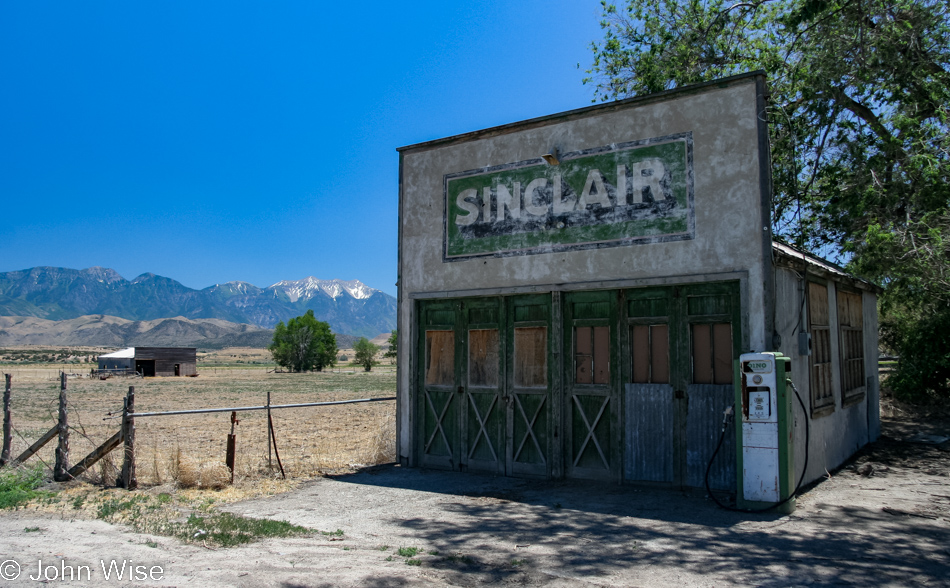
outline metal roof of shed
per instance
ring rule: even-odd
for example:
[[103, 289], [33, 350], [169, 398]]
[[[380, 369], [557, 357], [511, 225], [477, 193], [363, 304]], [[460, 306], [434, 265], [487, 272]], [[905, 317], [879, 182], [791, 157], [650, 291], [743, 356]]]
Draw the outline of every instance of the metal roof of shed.
[[773, 240], [772, 244], [773, 250], [781, 260], [782, 257], [790, 266], [795, 264], [790, 262], [801, 262], [809, 271], [825, 277], [848, 282], [855, 286], [878, 293], [883, 291], [880, 287], [866, 279], [851, 274], [839, 265], [801, 250], [781, 241]]
[[99, 358], [116, 358], [114, 359], [135, 358], [135, 350], [134, 346], [129, 348], [123, 349], [112, 353], [99, 355]]

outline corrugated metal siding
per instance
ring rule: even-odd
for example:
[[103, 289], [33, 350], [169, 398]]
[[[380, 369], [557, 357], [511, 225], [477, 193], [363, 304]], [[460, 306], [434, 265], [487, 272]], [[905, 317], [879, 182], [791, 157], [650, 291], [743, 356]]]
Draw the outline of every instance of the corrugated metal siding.
[[[687, 389], [689, 402], [687, 421], [687, 485], [694, 487], [703, 487], [706, 468], [720, 438], [723, 410], [735, 403], [735, 393], [732, 385], [692, 384]], [[710, 471], [709, 482], [711, 488], [734, 491], [736, 486], [736, 459], [735, 436], [730, 429], [726, 434], [722, 446]]]
[[642, 481], [673, 482], [673, 388], [667, 384], [627, 384], [625, 394], [625, 429], [624, 478], [629, 481]]

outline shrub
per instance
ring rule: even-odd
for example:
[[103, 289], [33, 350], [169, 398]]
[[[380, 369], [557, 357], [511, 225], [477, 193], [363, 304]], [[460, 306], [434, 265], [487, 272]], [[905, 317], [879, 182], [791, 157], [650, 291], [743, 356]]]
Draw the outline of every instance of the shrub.
[[44, 481], [44, 468], [39, 465], [33, 468], [21, 467], [5, 468], [0, 471], [0, 508], [9, 508], [17, 506], [43, 494], [36, 490]]

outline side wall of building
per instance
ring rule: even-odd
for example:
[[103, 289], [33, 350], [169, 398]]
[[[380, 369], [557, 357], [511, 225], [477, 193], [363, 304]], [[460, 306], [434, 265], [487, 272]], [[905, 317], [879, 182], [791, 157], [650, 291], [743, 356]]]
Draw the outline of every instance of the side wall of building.
[[836, 300], [842, 283], [827, 275], [821, 276], [828, 292], [828, 312], [830, 321], [831, 367], [831, 384], [834, 397], [833, 408], [827, 408], [818, 414], [813, 414], [813, 399], [812, 356], [800, 354], [799, 332], [809, 332], [809, 305], [807, 299], [808, 281], [799, 270], [780, 266], [776, 271], [776, 326], [782, 340], [780, 351], [792, 360], [792, 379], [805, 406], [804, 413], [793, 396], [793, 412], [794, 456], [796, 475], [800, 476], [806, 449], [806, 419], [808, 427], [808, 467], [804, 480], [806, 484], [838, 467], [860, 448], [878, 437], [880, 429], [877, 330], [877, 296], [869, 290], [861, 291], [863, 326], [864, 377], [866, 389], [862, 399], [845, 401], [842, 388], [842, 356], [841, 327]]
[[186, 376], [196, 374], [196, 348], [137, 347], [136, 352], [136, 360], [155, 360], [155, 375], [159, 377]]

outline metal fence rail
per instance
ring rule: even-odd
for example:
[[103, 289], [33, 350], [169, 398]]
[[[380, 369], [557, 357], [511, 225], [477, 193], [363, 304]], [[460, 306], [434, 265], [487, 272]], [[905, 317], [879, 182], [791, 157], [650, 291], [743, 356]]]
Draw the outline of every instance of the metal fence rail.
[[[177, 411], [149, 412], [134, 413], [135, 418], [192, 414], [199, 414], [225, 412], [232, 412], [309, 407], [337, 405], [396, 400], [396, 396], [390, 397], [371, 398], [336, 401], [274, 405], [266, 405], [242, 407], [233, 407], [185, 410]], [[121, 414], [106, 413], [111, 416], [106, 416], [103, 420], [122, 418]]]

